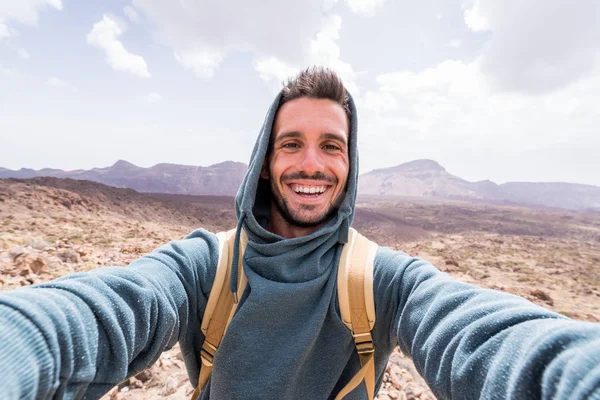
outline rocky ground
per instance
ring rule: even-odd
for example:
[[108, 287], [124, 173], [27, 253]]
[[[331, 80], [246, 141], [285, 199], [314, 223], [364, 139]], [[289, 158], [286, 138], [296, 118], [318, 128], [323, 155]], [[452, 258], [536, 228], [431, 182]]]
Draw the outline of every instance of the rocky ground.
[[[600, 322], [600, 213], [526, 209], [509, 206], [454, 203], [416, 203], [394, 200], [390, 202], [362, 202], [358, 211], [355, 226], [379, 243], [422, 257], [457, 278], [486, 287], [515, 293], [543, 306], [577, 319]], [[44, 178], [32, 180], [0, 180], [0, 290], [7, 290], [42, 282], [76, 271], [83, 271], [105, 265], [124, 265], [170, 240], [181, 238], [198, 226], [216, 232], [235, 226], [232, 198], [147, 195], [85, 182]], [[165, 352], [151, 368], [113, 389], [104, 399], [187, 399], [192, 393], [178, 347]], [[398, 351], [392, 355], [378, 399], [435, 399], [419, 375], [411, 361]]]

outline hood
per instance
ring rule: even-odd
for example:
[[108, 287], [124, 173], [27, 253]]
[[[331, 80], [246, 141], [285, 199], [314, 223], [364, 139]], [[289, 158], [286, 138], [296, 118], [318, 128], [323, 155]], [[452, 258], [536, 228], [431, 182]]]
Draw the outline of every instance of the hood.
[[[269, 182], [260, 177], [261, 170], [266, 157], [274, 121], [281, 102], [282, 95], [281, 91], [276, 97], [269, 109], [253, 150], [247, 172], [236, 196], [236, 213], [238, 220], [233, 261], [237, 265], [237, 256], [239, 249], [239, 238], [242, 228], [249, 238], [244, 259], [248, 259], [248, 253], [253, 253], [257, 256], [268, 256], [281, 262], [281, 258], [294, 257], [298, 260], [320, 248], [317, 253], [323, 254], [338, 243], [346, 243], [349, 229], [353, 218], [357, 191], [358, 169], [357, 130], [357, 113], [353, 99], [349, 94], [349, 105], [352, 117], [349, 126], [348, 150], [349, 154], [349, 173], [345, 196], [338, 211], [330, 221], [314, 232], [302, 237], [287, 239], [270, 232], [265, 229], [269, 217], [271, 197]], [[281, 267], [274, 266], [270, 271], [268, 266], [260, 265], [264, 271], [258, 271], [274, 280], [299, 282], [314, 279], [327, 266], [318, 267], [314, 270], [303, 268], [293, 268], [289, 271], [282, 271]], [[232, 268], [231, 290], [235, 292], [237, 279], [236, 268]]]

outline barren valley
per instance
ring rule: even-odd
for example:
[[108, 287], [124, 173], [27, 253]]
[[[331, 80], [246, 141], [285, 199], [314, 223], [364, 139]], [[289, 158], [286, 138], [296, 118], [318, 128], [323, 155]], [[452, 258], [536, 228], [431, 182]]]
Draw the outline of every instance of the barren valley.
[[[590, 321], [600, 321], [600, 212], [521, 207], [498, 204], [372, 196], [360, 197], [353, 226], [377, 243], [429, 260], [440, 269], [462, 280], [489, 288], [515, 293], [543, 306], [573, 318]], [[118, 189], [91, 182], [52, 178], [25, 179], [0, 179], [0, 290], [9, 290], [46, 281], [76, 271], [85, 271], [105, 265], [125, 265], [169, 241], [182, 238], [194, 229], [201, 227], [214, 232], [232, 228], [235, 224], [233, 197], [146, 194], [127, 189]], [[177, 345], [166, 353], [148, 370], [114, 388], [104, 399], [188, 399], [192, 392]], [[435, 399], [410, 360], [396, 350], [389, 363], [378, 399]]]

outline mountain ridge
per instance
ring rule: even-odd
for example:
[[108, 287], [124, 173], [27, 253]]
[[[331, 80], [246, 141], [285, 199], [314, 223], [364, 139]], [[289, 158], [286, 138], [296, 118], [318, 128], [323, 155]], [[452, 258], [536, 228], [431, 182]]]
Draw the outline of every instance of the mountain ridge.
[[[376, 169], [360, 175], [358, 193], [364, 195], [415, 197], [426, 197], [455, 200], [504, 202], [532, 206], [553, 207], [570, 209], [600, 211], [600, 187], [592, 185], [563, 182], [507, 182], [499, 185], [490, 180], [471, 182], [450, 173], [434, 159], [418, 159], [387, 168]], [[159, 163], [148, 168], [140, 167], [121, 158], [109, 167], [67, 171], [50, 168], [37, 170], [26, 168], [15, 170], [0, 167], [0, 178], [16, 178], [25, 179], [45, 176], [93, 181], [120, 188], [130, 188], [140, 192], [194, 195], [216, 195], [235, 196], [247, 170], [247, 165], [241, 162], [225, 161], [207, 166], [182, 165], [171, 163]]]
[[236, 193], [247, 168], [246, 164], [230, 161], [222, 162], [205, 167], [165, 163], [160, 163], [148, 168], [140, 167], [125, 160], [118, 160], [112, 165], [108, 167], [69, 171], [47, 168], [37, 170], [22, 168], [16, 171], [0, 167], [0, 178], [15, 178], [26, 179], [46, 176], [60, 178], [68, 178], [80, 180], [87, 180], [121, 188], [130, 188], [140, 192], [157, 193], [167, 193], [201, 195], [231, 195]]
[[443, 167], [433, 160], [415, 160], [401, 165], [375, 170], [361, 175], [358, 191], [360, 194], [377, 195], [430, 197], [459, 200], [479, 200], [512, 203], [522, 205], [552, 207], [570, 209], [600, 211], [600, 187], [585, 184], [561, 182], [507, 182], [499, 185], [490, 180], [471, 182], [447, 172]]

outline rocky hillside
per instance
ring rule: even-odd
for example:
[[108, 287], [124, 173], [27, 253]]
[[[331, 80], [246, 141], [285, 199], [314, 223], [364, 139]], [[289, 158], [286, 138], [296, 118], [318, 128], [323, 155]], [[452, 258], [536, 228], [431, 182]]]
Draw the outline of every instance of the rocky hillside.
[[[200, 227], [215, 232], [235, 226], [233, 197], [172, 195], [139, 193], [132, 190], [115, 188], [87, 181], [51, 178], [29, 179], [0, 179], [0, 290], [9, 290], [43, 282], [74, 272], [79, 272], [110, 265], [124, 266], [165, 243], [182, 238], [191, 231]], [[154, 365], [121, 383], [104, 396], [102, 400], [129, 400], [190, 399], [193, 389], [189, 382], [179, 345], [163, 353]], [[382, 400], [411, 398], [425, 400], [435, 399], [409, 359], [397, 351], [391, 357], [378, 399]]]
[[52, 169], [33, 170], [24, 168], [16, 171], [0, 168], [0, 178], [29, 178], [46, 176], [53, 177], [93, 181], [120, 188], [130, 188], [140, 192], [188, 194], [193, 195], [235, 195], [247, 169], [246, 164], [228, 161], [206, 167], [171, 164], [158, 164], [149, 168], [139, 167], [126, 161], [120, 160], [113, 165], [105, 168], [94, 168], [90, 170], [81, 170], [67, 171]]
[[439, 164], [432, 160], [417, 160], [393, 167], [375, 170], [362, 175], [359, 180], [359, 193], [365, 195], [373, 195], [402, 196], [485, 201], [514, 204], [584, 210], [600, 210], [600, 187], [589, 185], [566, 183], [540, 183], [512, 182], [499, 185], [489, 180], [476, 182], [470, 182], [449, 173]]
[[[583, 210], [593, 210], [600, 211], [600, 187], [567, 183], [540, 183], [512, 182], [499, 185], [489, 180], [475, 182], [471, 182], [451, 174], [438, 163], [432, 160], [416, 160], [393, 167], [371, 171], [360, 176], [358, 192], [362, 195], [395, 196], [478, 201]], [[207, 167], [189, 166], [174, 164], [158, 164], [150, 168], [143, 168], [122, 160], [110, 167], [87, 170], [64, 171], [55, 169], [44, 169], [40, 170], [24, 169], [16, 171], [0, 168], [0, 178], [29, 178], [45, 176], [93, 181], [116, 187], [134, 189], [139, 192], [196, 195], [235, 195], [247, 169], [247, 164], [229, 161]]]
[[438, 163], [432, 160], [416, 160], [393, 167], [374, 170], [359, 177], [359, 194], [422, 197], [432, 197], [448, 199], [482, 199], [488, 197], [478, 187], [463, 179], [449, 173]]
[[[600, 213], [494, 205], [420, 198], [409, 202], [398, 198], [386, 199], [377, 196], [361, 199], [353, 226], [378, 243], [430, 261], [440, 269], [464, 281], [485, 287], [515, 293], [543, 306], [574, 318], [591, 321], [600, 319]], [[235, 226], [234, 202], [232, 197], [140, 193], [80, 180], [49, 178], [0, 179], [0, 290], [9, 290], [42, 282], [76, 271], [86, 271], [100, 266], [125, 265], [169, 241], [182, 238], [192, 230], [201, 227], [214, 232]], [[153, 366], [113, 388], [102, 400], [173, 400], [190, 398], [193, 388], [189, 383], [179, 346], [164, 353]], [[435, 400], [434, 396], [420, 376], [412, 362], [397, 349], [391, 356], [377, 400]]]

